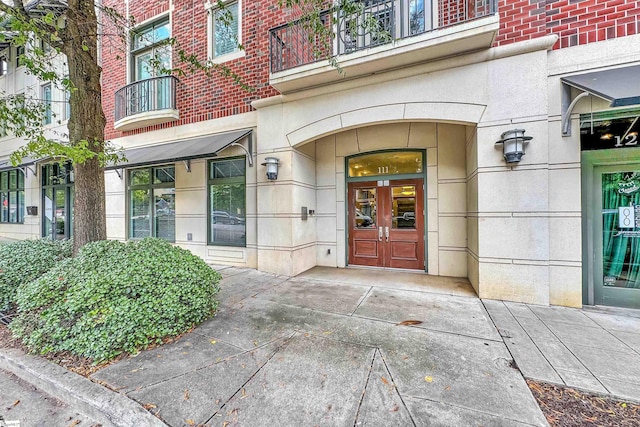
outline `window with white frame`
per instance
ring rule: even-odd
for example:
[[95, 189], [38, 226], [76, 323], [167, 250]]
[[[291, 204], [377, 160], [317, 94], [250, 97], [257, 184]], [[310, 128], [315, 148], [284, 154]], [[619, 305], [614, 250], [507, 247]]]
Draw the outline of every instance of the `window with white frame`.
[[212, 3], [207, 3], [207, 7], [209, 14], [209, 55], [214, 61], [219, 60], [230, 60], [242, 56], [243, 52], [240, 47], [242, 42], [242, 0], [235, 1], [223, 1], [223, 7], [217, 7], [217, 0]]
[[7, 53], [2, 53], [4, 54], [0, 54], [0, 76], [4, 76], [8, 73], [9, 63], [9, 57]]
[[161, 75], [163, 71], [171, 69], [171, 52], [168, 40], [170, 37], [170, 29], [169, 18], [167, 17], [148, 25], [143, 26], [135, 30], [132, 39], [131, 48], [132, 70], [133, 72], [132, 81], [139, 81], [149, 79]]
[[44, 115], [43, 124], [47, 125], [52, 123], [52, 116], [53, 118], [52, 109], [52, 88], [51, 84], [46, 84], [41, 87], [41, 97], [44, 108]]

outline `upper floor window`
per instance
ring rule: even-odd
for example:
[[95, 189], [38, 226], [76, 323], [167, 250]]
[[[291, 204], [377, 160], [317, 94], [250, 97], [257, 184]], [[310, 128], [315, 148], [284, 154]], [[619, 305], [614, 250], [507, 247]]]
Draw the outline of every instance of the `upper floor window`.
[[241, 50], [242, 16], [241, 12], [242, 8], [241, 0], [236, 1], [225, 1], [223, 8], [218, 8], [214, 5], [208, 4], [209, 12], [209, 53], [211, 58], [224, 60], [237, 58], [243, 54]]
[[25, 46], [18, 46], [16, 49], [16, 67], [19, 67], [24, 65]]
[[8, 73], [9, 63], [9, 59], [7, 54], [6, 53], [0, 55], [0, 76], [4, 76]]
[[171, 68], [170, 47], [168, 43], [170, 36], [170, 26], [168, 17], [150, 25], [142, 27], [134, 32], [132, 39], [131, 50], [133, 68], [133, 81], [137, 81], [144, 80], [161, 75], [163, 70], [167, 70]]
[[22, 171], [17, 169], [0, 172], [0, 222], [5, 223], [24, 223], [24, 218], [25, 195], [24, 188], [24, 175]]
[[46, 125], [52, 123], [52, 88], [51, 84], [47, 84], [42, 86], [41, 90], [42, 100], [45, 109], [44, 114], [44, 118], [43, 123]]

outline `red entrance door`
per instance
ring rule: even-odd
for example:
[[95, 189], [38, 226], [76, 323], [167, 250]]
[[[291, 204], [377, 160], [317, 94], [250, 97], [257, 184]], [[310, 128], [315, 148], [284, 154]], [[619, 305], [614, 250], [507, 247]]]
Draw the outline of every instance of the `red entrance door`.
[[349, 264], [358, 265], [425, 270], [424, 251], [425, 238], [424, 229], [424, 192], [422, 179], [404, 179], [387, 181], [355, 182], [348, 184], [348, 226]]

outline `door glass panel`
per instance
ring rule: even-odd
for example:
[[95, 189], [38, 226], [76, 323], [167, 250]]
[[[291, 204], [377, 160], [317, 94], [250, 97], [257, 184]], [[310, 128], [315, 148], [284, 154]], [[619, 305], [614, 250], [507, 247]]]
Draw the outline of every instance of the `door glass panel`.
[[602, 174], [603, 268], [603, 283], [604, 287], [629, 288], [635, 288], [640, 289], [640, 172], [616, 172]]
[[167, 240], [172, 242], [175, 241], [175, 188], [157, 188], [153, 190], [154, 192], [154, 217], [156, 237]]
[[66, 189], [62, 188], [63, 189], [55, 189], [55, 239], [60, 240], [64, 240], [66, 235], [65, 231], [67, 215], [66, 214]]
[[358, 177], [406, 174], [423, 173], [422, 152], [416, 151], [409, 151], [407, 152], [384, 152], [365, 155], [348, 159], [348, 167], [349, 177]]
[[355, 189], [355, 228], [359, 229], [374, 228], [376, 227], [376, 187], [371, 188], [361, 188]]
[[414, 185], [396, 186], [392, 188], [392, 229], [415, 229], [416, 195], [416, 189]]

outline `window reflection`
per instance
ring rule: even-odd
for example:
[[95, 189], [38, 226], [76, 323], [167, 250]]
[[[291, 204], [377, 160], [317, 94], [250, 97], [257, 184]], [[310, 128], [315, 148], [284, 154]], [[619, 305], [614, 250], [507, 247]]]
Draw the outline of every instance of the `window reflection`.
[[376, 188], [360, 188], [355, 190], [355, 228], [359, 229], [372, 228], [376, 228]]
[[403, 186], [393, 187], [392, 194], [392, 229], [415, 229], [415, 221], [416, 201], [415, 197], [416, 191], [414, 185], [405, 185]]

